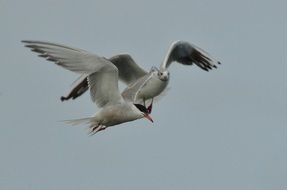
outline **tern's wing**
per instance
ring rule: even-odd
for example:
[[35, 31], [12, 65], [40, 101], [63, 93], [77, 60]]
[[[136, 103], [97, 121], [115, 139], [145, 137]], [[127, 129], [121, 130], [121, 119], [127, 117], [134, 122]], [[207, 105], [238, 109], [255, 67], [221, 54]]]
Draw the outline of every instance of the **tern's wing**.
[[87, 74], [83, 74], [75, 80], [72, 85], [70, 92], [65, 96], [61, 96], [61, 101], [72, 99], [70, 98], [75, 99], [80, 96], [84, 93], [89, 89], [88, 81], [87, 77], [89, 76]]
[[[126, 54], [121, 54], [114, 56], [109, 59], [118, 69], [119, 75], [119, 79], [123, 82], [128, 86], [136, 81], [140, 78], [147, 74], [147, 72], [138, 65], [135, 62], [130, 55]], [[62, 101], [67, 100], [71, 99], [69, 98], [75, 99], [80, 96], [86, 91], [88, 90], [88, 81], [87, 76], [83, 75], [81, 77], [77, 79], [67, 96], [60, 97]]]
[[126, 54], [118, 54], [120, 55], [116, 55], [108, 59], [118, 68], [119, 72], [119, 79], [127, 85], [129, 85], [133, 83], [140, 78], [147, 74], [147, 72], [138, 65], [136, 63], [132, 58], [130, 55]]
[[143, 103], [137, 101], [142, 101], [142, 99], [138, 97], [138, 95], [143, 88], [144, 87], [146, 86], [148, 82], [152, 77], [152, 72], [151, 72], [145, 75], [141, 78], [139, 79], [135, 82], [126, 88], [122, 93], [123, 98], [127, 101], [130, 101], [136, 103]]
[[187, 42], [181, 41], [177, 41], [173, 43], [172, 43], [164, 60], [160, 67], [161, 70], [166, 70], [172, 62], [176, 61], [177, 62], [186, 65], [190, 65], [195, 64], [205, 71], [209, 71], [213, 68], [217, 68], [217, 64], [220, 64], [220, 62], [213, 58], [206, 52], [200, 48], [194, 45]]
[[66, 69], [77, 73], [82, 74], [88, 75], [88, 81], [92, 100], [100, 107], [102, 107], [107, 104], [112, 104], [124, 101], [119, 91], [118, 86], [118, 69], [108, 60], [102, 57], [90, 53], [86, 51], [65, 46], [57, 44], [47, 42], [33, 41], [23, 41], [26, 47], [31, 48], [31, 50], [40, 54], [39, 56], [45, 58]]

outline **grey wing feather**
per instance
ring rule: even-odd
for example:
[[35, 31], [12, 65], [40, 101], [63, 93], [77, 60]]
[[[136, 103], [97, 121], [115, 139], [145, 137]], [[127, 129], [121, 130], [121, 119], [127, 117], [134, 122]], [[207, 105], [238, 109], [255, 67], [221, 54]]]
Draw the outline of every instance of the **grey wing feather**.
[[221, 64], [221, 62], [220, 62], [215, 59], [205, 51], [202, 49], [194, 45], [191, 46], [194, 48], [191, 54], [190, 58], [192, 62], [193, 62], [202, 69], [206, 71], [212, 70], [214, 67], [215, 69], [217, 68], [217, 64]]
[[[138, 65], [135, 62], [130, 55], [126, 54], [119, 54], [108, 59], [118, 68], [119, 75], [119, 79], [123, 82], [128, 86], [132, 84], [140, 78], [147, 74], [147, 72]], [[75, 84], [70, 91], [67, 96], [61, 97], [61, 101], [71, 99], [69, 98], [75, 99], [81, 95], [87, 90], [88, 90], [88, 81], [87, 77], [82, 77], [78, 79], [77, 79]]]
[[118, 68], [119, 72], [119, 79], [127, 85], [129, 85], [133, 83], [140, 78], [147, 74], [147, 72], [138, 65], [136, 63], [129, 54], [119, 54], [108, 59]]
[[[93, 64], [95, 63], [99, 63], [108, 62], [107, 60], [94, 54], [92, 54], [86, 51], [61, 45], [48, 42], [34, 41], [21, 41], [26, 44], [25, 46], [29, 48], [33, 51], [40, 54], [39, 55], [40, 57], [44, 57], [45, 58], [49, 61], [51, 61], [60, 66], [71, 71], [82, 74], [89, 74], [106, 66], [106, 64]], [[111, 62], [110, 65], [112, 65]]]
[[32, 41], [23, 41], [26, 45], [26, 47], [31, 48], [31, 50], [36, 52], [40, 54], [40, 56], [45, 58], [50, 61], [52, 61], [58, 65], [62, 67], [71, 71], [89, 76], [88, 80], [91, 92], [91, 97], [94, 102], [96, 102], [99, 107], [101, 107], [108, 103], [114, 103], [123, 101], [118, 88], [118, 69], [108, 60], [102, 57], [90, 53], [83, 50], [72, 48], [58, 44], [48, 42]]
[[162, 69], [160, 70], [165, 70], [169, 67], [171, 63], [175, 61], [184, 65], [190, 65], [195, 64], [205, 71], [208, 71], [214, 68], [217, 68], [217, 64], [222, 64], [207, 53], [207, 52], [200, 48], [190, 43], [183, 41], [176, 41], [172, 43], [164, 60], [160, 67]]
[[80, 96], [84, 93], [89, 89], [88, 81], [87, 79], [88, 75], [84, 74], [82, 75], [77, 79], [73, 82], [72, 87], [72, 88], [69, 93], [65, 96], [61, 96], [61, 101], [63, 101], [68, 100], [72, 98], [73, 99], [75, 99]]

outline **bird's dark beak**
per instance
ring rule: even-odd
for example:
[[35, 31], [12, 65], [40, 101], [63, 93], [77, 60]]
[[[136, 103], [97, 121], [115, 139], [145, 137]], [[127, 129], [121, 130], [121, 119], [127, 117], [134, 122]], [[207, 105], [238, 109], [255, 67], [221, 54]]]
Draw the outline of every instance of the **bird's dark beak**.
[[144, 117], [153, 123], [153, 119], [151, 118], [149, 114], [144, 114]]

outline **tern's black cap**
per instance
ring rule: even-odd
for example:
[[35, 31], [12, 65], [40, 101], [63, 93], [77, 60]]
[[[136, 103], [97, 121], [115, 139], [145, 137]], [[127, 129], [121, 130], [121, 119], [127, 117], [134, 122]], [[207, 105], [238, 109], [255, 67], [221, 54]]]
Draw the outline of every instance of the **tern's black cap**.
[[146, 107], [140, 104], [134, 104], [140, 111], [144, 113], [148, 113], [148, 111]]

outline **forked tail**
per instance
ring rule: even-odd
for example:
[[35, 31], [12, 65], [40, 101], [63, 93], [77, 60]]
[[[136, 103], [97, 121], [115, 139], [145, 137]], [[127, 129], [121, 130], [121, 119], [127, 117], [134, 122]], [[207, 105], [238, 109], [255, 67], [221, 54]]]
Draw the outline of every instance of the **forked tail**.
[[105, 129], [106, 129], [106, 126], [102, 125], [97, 121], [95, 121], [93, 117], [89, 117], [87, 118], [75, 119], [69, 120], [65, 120], [64, 122], [70, 125], [74, 125], [72, 126], [83, 124], [89, 125], [88, 126], [90, 130], [89, 134], [92, 135], [96, 134], [96, 133]]
[[91, 124], [93, 123], [92, 118], [93, 117], [90, 117], [86, 118], [75, 119], [69, 120], [64, 120], [63, 122], [67, 123], [67, 124], [75, 126], [75, 125], [86, 124]]

